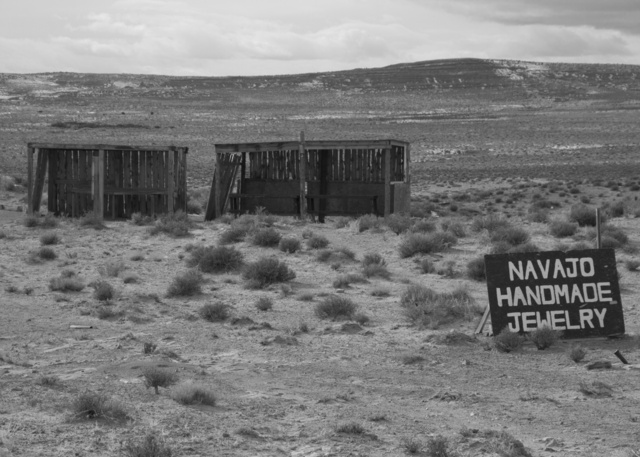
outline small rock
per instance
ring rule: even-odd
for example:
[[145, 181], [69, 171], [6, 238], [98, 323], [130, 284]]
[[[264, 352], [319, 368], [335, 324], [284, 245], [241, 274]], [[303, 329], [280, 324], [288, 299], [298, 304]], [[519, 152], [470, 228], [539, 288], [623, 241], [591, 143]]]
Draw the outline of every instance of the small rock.
[[611, 362], [607, 361], [596, 361], [586, 365], [587, 370], [600, 369], [610, 369], [613, 367], [612, 366]]
[[356, 323], [343, 323], [340, 329], [341, 332], [349, 334], [353, 334], [358, 333], [364, 329], [358, 324]]

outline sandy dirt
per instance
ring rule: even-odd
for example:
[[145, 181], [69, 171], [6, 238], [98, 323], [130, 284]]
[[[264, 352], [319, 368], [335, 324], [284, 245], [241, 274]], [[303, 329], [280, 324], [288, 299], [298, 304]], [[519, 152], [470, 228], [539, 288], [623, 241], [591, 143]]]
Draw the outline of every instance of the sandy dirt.
[[[235, 245], [249, 262], [265, 255], [278, 257], [297, 273], [293, 281], [258, 291], [247, 289], [240, 274], [206, 275], [202, 294], [194, 297], [166, 297], [167, 287], [177, 273], [185, 271], [189, 244], [215, 245], [228, 224], [198, 222], [188, 238], [148, 235], [148, 228], [125, 221], [110, 221], [104, 231], [81, 227], [75, 220], [63, 220], [53, 229], [25, 228], [23, 214], [3, 212], [0, 222], [0, 301], [0, 456], [123, 456], [122, 445], [153, 433], [163, 438], [176, 455], [262, 456], [382, 456], [429, 455], [428, 443], [440, 434], [448, 440], [448, 455], [636, 456], [640, 450], [640, 370], [640, 316], [637, 308], [640, 273], [624, 271], [623, 262], [636, 255], [618, 251], [627, 337], [613, 340], [598, 338], [578, 341], [588, 351], [584, 362], [574, 363], [568, 355], [575, 341], [564, 340], [541, 352], [530, 341], [514, 353], [500, 353], [492, 347], [492, 338], [473, 334], [481, 316], [433, 329], [417, 329], [404, 316], [398, 301], [410, 284], [422, 284], [442, 293], [464, 286], [480, 308], [487, 306], [486, 284], [465, 278], [465, 263], [489, 249], [488, 233], [469, 231], [470, 217], [449, 216], [466, 227], [467, 235], [447, 251], [428, 256], [437, 267], [452, 266], [453, 276], [422, 273], [415, 258], [400, 259], [397, 247], [403, 238], [385, 228], [359, 233], [355, 221], [345, 227], [280, 218], [274, 226], [281, 234], [302, 240], [303, 250], [288, 255], [275, 248], [258, 248], [246, 241]], [[143, 384], [142, 370], [152, 365], [176, 372], [180, 383], [196, 382], [209, 388], [217, 398], [216, 406], [185, 406], [171, 399], [175, 387], [161, 388], [158, 396]], [[130, 418], [126, 423], [73, 419], [71, 404], [85, 392], [99, 393], [120, 402]], [[80, 292], [52, 292], [48, 284], [64, 270], [71, 270], [86, 284], [106, 279], [118, 293], [109, 306], [115, 317], [99, 319], [100, 305], [89, 285]], [[351, 298], [371, 320], [365, 325], [317, 318], [314, 307], [332, 293]], [[392, 276], [387, 280], [377, 278], [339, 290], [331, 285], [339, 274], [361, 272], [360, 260], [371, 251], [384, 256]], [[356, 254], [356, 260], [333, 264], [317, 261], [315, 251], [303, 246], [308, 231], [327, 237], [330, 248], [347, 247]], [[548, 225], [514, 217], [513, 222], [527, 230], [540, 249], [552, 249], [559, 242], [548, 234]], [[197, 311], [205, 304], [220, 301], [230, 306], [231, 318], [219, 324], [201, 320]], [[33, 264], [29, 253], [39, 250], [41, 235], [56, 232], [61, 243], [51, 246], [58, 258]], [[621, 217], [610, 222], [625, 229], [634, 244], [640, 242], [640, 219]], [[524, 444], [526, 451], [494, 447], [495, 436], [502, 431]], [[274, 299], [273, 310], [259, 312], [254, 302], [264, 296]], [[106, 266], [120, 261], [127, 267], [116, 277], [105, 276]], [[580, 385], [606, 385], [602, 396], [584, 394]], [[611, 361], [611, 369], [587, 370], [586, 364], [596, 361]], [[625, 368], [612, 353], [619, 348], [633, 366]], [[341, 425], [360, 425], [358, 433], [339, 433]], [[146, 341], [158, 345], [153, 353], [143, 354]], [[372, 293], [384, 288], [389, 296], [375, 297]], [[53, 377], [56, 381], [47, 386], [44, 377]]]

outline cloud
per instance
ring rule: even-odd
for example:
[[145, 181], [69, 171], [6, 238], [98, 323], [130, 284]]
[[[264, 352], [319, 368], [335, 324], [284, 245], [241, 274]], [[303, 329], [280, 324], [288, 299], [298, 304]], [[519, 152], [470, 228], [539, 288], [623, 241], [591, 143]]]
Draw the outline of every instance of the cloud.
[[315, 30], [307, 29], [257, 18], [221, 14], [216, 11], [196, 14], [188, 8], [180, 9], [176, 3], [156, 0], [120, 0], [121, 7], [136, 5], [138, 9], [112, 14], [93, 14], [87, 17], [87, 23], [79, 27], [70, 28], [70, 34], [55, 37], [55, 42], [80, 55], [91, 54], [109, 56], [119, 55], [140, 61], [149, 61], [160, 56], [174, 55], [177, 60], [198, 59], [246, 59], [288, 61], [303, 60], [330, 60], [355, 63], [383, 57], [393, 58], [400, 56], [400, 51], [419, 41], [419, 35], [398, 23], [368, 23], [357, 21], [346, 21]]
[[[574, 27], [587, 26], [599, 29], [615, 30], [635, 35], [640, 34], [640, 10], [637, 0], [492, 0], [486, 0], [480, 3], [474, 0], [447, 0], [446, 4], [436, 0], [435, 3], [455, 13], [474, 17], [507, 25], [553, 25]], [[425, 5], [433, 4], [433, 1], [426, 0]], [[412, 0], [419, 3], [425, 0]]]
[[522, 59], [532, 58], [546, 60], [571, 59], [591, 60], [585, 58], [602, 58], [603, 56], [623, 58], [634, 55], [628, 43], [619, 32], [597, 30], [589, 27], [575, 27], [571, 28], [541, 25], [520, 27], [503, 46], [501, 52], [507, 56], [520, 55]]

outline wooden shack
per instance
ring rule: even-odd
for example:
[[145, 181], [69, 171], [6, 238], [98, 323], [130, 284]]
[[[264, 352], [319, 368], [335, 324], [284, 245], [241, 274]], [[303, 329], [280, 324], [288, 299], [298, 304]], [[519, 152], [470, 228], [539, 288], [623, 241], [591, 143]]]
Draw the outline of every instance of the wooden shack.
[[[186, 156], [188, 148], [183, 147], [57, 144], [29, 143], [27, 148], [28, 168], [28, 210], [30, 214], [39, 211], [44, 187], [47, 182], [47, 201], [48, 211], [57, 215], [76, 217], [89, 212], [94, 212], [109, 219], [128, 218], [136, 212], [151, 216], [181, 210], [186, 211]], [[34, 155], [36, 157], [34, 177]]]
[[238, 214], [252, 212], [261, 207], [272, 214], [303, 216], [308, 213], [316, 215], [322, 223], [326, 215], [351, 215], [373, 214], [384, 216], [394, 213], [408, 213], [410, 202], [410, 146], [407, 142], [389, 139], [385, 140], [343, 141], [304, 141], [304, 134], [299, 141], [258, 143], [215, 144], [215, 169], [205, 219], [210, 221], [227, 211]]

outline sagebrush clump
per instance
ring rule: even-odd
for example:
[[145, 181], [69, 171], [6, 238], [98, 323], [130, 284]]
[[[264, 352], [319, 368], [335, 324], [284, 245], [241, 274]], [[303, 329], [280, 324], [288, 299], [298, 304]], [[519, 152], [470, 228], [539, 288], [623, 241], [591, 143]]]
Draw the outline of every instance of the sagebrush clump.
[[524, 338], [520, 334], [511, 331], [507, 328], [504, 328], [499, 334], [494, 337], [494, 345], [496, 349], [500, 352], [508, 353], [520, 348], [524, 340]]
[[205, 386], [197, 384], [186, 383], [178, 386], [172, 391], [171, 396], [173, 400], [184, 405], [191, 405], [195, 404], [211, 406], [215, 406], [216, 402], [216, 398], [211, 389]]
[[289, 268], [286, 264], [273, 257], [262, 257], [256, 261], [247, 265], [243, 273], [243, 277], [247, 282], [248, 288], [263, 288], [271, 284], [290, 281], [296, 277], [295, 272]]
[[200, 294], [202, 291], [202, 284], [204, 279], [201, 273], [195, 270], [189, 270], [181, 274], [176, 275], [167, 289], [167, 297], [186, 296], [191, 296]]
[[234, 247], [220, 246], [211, 246], [207, 247], [199, 246], [190, 251], [190, 256], [186, 262], [187, 266], [192, 268], [197, 267], [201, 272], [208, 273], [226, 273], [239, 270], [244, 265], [244, 258], [242, 253]]
[[460, 319], [471, 319], [477, 316], [481, 311], [467, 290], [463, 288], [459, 288], [447, 293], [440, 293], [421, 285], [410, 285], [402, 295], [400, 303], [406, 317], [418, 327], [434, 329]]
[[315, 310], [315, 315], [322, 319], [351, 319], [355, 314], [358, 308], [357, 304], [347, 297], [334, 295], [332, 295], [327, 297], [321, 302], [316, 305]]
[[173, 371], [156, 367], [148, 367], [143, 370], [142, 374], [144, 379], [145, 386], [148, 388], [154, 388], [156, 394], [159, 394], [159, 387], [167, 388], [176, 383], [178, 379], [177, 374]]
[[548, 326], [544, 325], [531, 332], [529, 335], [529, 339], [534, 343], [539, 350], [543, 350], [551, 346], [556, 343], [559, 338], [561, 337], [562, 333]]
[[399, 245], [399, 253], [401, 258], [406, 258], [418, 254], [427, 254], [442, 251], [457, 243], [457, 238], [452, 233], [446, 232], [435, 232], [427, 234], [417, 233], [412, 233], [406, 236]]
[[221, 302], [216, 302], [203, 305], [198, 311], [200, 316], [204, 319], [210, 322], [220, 322], [224, 321], [228, 319], [230, 315], [229, 309], [229, 305]]

